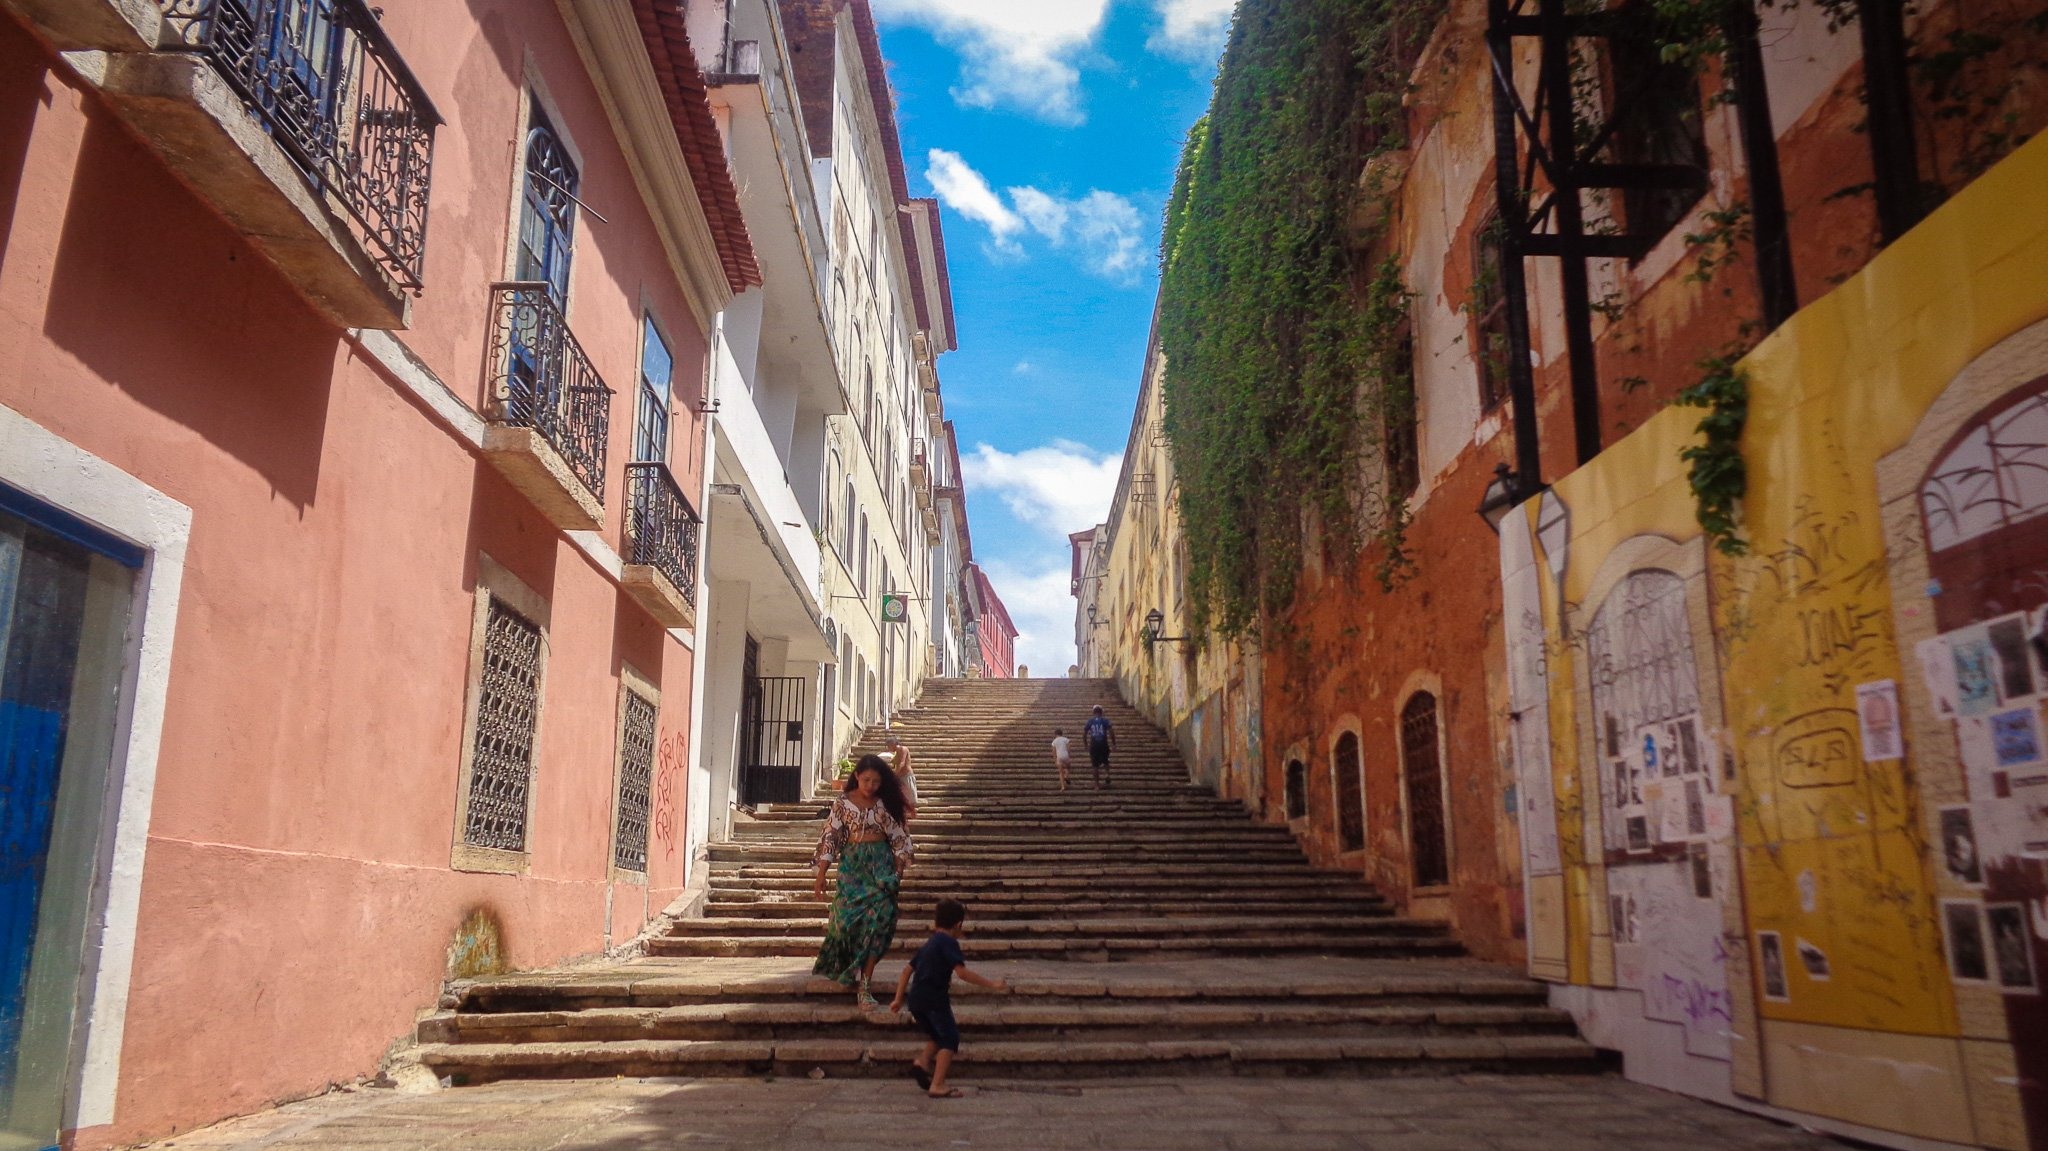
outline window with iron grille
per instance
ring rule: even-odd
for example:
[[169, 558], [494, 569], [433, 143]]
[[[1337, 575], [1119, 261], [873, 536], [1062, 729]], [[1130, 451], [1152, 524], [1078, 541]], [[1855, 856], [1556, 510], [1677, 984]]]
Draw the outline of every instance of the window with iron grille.
[[[1615, 23], [1608, 44], [1613, 160], [1619, 164], [1688, 167], [1704, 172], [1707, 161], [1698, 75], [1688, 63], [1667, 58], [1659, 51], [1659, 37], [1650, 3], [1636, 2], [1615, 10]], [[1698, 183], [1654, 188], [1641, 183], [1624, 188], [1622, 209], [1627, 232], [1647, 238], [1660, 237], [1681, 221], [1705, 192], [1704, 179]]]
[[1392, 370], [1396, 376], [1384, 382], [1388, 401], [1383, 408], [1383, 441], [1389, 497], [1404, 497], [1414, 494], [1419, 485], [1419, 424], [1413, 365], [1414, 357], [1412, 330], [1404, 322], [1399, 335]]
[[1358, 737], [1355, 733], [1345, 732], [1338, 739], [1333, 750], [1333, 764], [1336, 780], [1340, 849], [1347, 851], [1362, 850], [1365, 845], [1364, 803], [1361, 754]]
[[651, 784], [658, 715], [658, 706], [639, 692], [626, 687], [620, 737], [620, 758], [615, 826], [613, 864], [620, 870], [645, 874], [647, 870], [647, 851], [651, 801]]
[[1447, 841], [1436, 698], [1428, 692], [1418, 692], [1405, 706], [1401, 715], [1401, 733], [1410, 825], [1410, 844], [1414, 881], [1416, 887], [1438, 886], [1449, 882]]
[[1474, 322], [1474, 353], [1477, 365], [1482, 412], [1490, 412], [1500, 407], [1508, 398], [1509, 359], [1511, 352], [1509, 334], [1507, 293], [1502, 281], [1503, 227], [1497, 216], [1490, 216], [1476, 234], [1473, 287], [1467, 309]]
[[487, 608], [471, 770], [464, 824], [464, 844], [515, 853], [526, 850], [528, 799], [532, 777], [543, 637], [540, 627], [491, 596]]

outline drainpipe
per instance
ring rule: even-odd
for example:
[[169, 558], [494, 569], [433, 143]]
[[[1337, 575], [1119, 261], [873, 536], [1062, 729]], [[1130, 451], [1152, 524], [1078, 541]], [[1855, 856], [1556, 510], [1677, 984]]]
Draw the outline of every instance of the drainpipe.
[[[712, 609], [709, 574], [710, 566], [709, 501], [715, 466], [716, 377], [719, 352], [723, 345], [723, 311], [714, 316], [701, 402], [697, 405], [703, 427], [698, 449], [701, 454], [699, 498], [700, 531], [696, 593], [697, 623], [692, 636], [692, 679], [688, 735], [691, 749], [689, 774], [684, 791], [686, 806], [699, 806], [690, 801], [701, 792], [704, 811], [687, 811], [685, 887], [693, 880], [697, 848], [711, 840], [716, 822], [712, 808], [720, 799], [710, 796], [711, 765], [706, 758], [704, 711], [707, 676], [708, 632]], [[702, 839], [696, 832], [702, 827]]]

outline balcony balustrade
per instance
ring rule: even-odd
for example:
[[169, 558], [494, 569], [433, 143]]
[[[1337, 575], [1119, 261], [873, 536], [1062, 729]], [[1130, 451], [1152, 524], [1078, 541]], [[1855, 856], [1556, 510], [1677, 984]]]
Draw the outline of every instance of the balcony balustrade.
[[606, 461], [612, 392], [595, 370], [544, 282], [510, 282], [491, 285], [493, 387], [484, 455], [557, 526], [571, 530], [592, 530], [603, 527]]
[[421, 288], [434, 134], [440, 116], [379, 25], [376, 14], [361, 0], [164, 0], [164, 37], [170, 50], [201, 55], [241, 98], [316, 191], [342, 207], [355, 235], [394, 283], [416, 292]]
[[693, 628], [701, 522], [667, 465], [655, 461], [626, 464], [628, 499], [626, 560], [622, 582], [627, 590], [663, 627]]

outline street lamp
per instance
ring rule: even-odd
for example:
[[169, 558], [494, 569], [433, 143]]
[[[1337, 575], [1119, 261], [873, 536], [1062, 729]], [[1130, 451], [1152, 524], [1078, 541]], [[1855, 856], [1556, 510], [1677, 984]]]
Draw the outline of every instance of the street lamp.
[[1495, 469], [1494, 478], [1487, 487], [1476, 511], [1497, 535], [1501, 523], [1510, 510], [1538, 493], [1534, 490], [1529, 490], [1523, 478], [1505, 463], [1499, 463]]
[[1159, 609], [1155, 608], [1147, 612], [1141, 632], [1141, 638], [1149, 649], [1155, 644], [1163, 642], [1184, 643], [1186, 636], [1167, 636], [1163, 634], [1165, 617]]
[[1108, 621], [1098, 619], [1099, 610], [1098, 605], [1091, 603], [1086, 611], [1090, 629], [1107, 626]]

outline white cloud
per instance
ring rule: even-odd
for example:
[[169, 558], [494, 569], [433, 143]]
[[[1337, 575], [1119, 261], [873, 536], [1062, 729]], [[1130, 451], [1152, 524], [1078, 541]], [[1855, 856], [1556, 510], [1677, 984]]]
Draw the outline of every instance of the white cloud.
[[1070, 593], [1070, 560], [1063, 554], [1054, 562], [1027, 568], [1002, 560], [990, 561], [983, 566], [1019, 633], [1015, 646], [1015, 659], [1018, 665], [1028, 666], [1034, 678], [1063, 677], [1078, 655], [1073, 642], [1076, 600]]
[[1072, 59], [1093, 45], [1103, 26], [1110, 0], [876, 0], [875, 9], [882, 20], [921, 25], [958, 50], [962, 57], [961, 83], [952, 90], [957, 102], [979, 108], [1011, 107], [1059, 124], [1079, 124], [1082, 120], [1078, 70]]
[[1064, 542], [1066, 534], [1091, 527], [1106, 518], [1121, 468], [1121, 456], [1101, 453], [1077, 443], [1058, 439], [1049, 444], [1009, 454], [983, 442], [962, 460], [963, 477], [971, 495], [992, 494], [1001, 499], [1014, 518]]
[[1025, 221], [1005, 205], [984, 177], [956, 153], [933, 148], [929, 153], [926, 177], [944, 206], [988, 227], [998, 245], [1006, 245], [1014, 234], [1025, 227]]
[[1091, 272], [1120, 283], [1134, 283], [1144, 260], [1144, 218], [1127, 197], [1096, 189], [1076, 199], [1063, 198], [1030, 186], [1008, 187], [1006, 205], [985, 177], [956, 153], [933, 148], [928, 155], [927, 179], [945, 206], [987, 227], [997, 250], [1012, 257], [1023, 252], [1017, 238], [1028, 230], [1054, 247], [1074, 251]]
[[1147, 43], [1152, 50], [1187, 58], [1213, 58], [1225, 41], [1236, 0], [1152, 0], [1160, 19], [1160, 25]]
[[1014, 374], [1022, 376], [1032, 374], [1035, 370], [1035, 365], [1030, 360], [1020, 360], [1014, 366], [1012, 370]]
[[1128, 280], [1134, 277], [1143, 260], [1140, 237], [1143, 225], [1140, 213], [1127, 198], [1096, 189], [1068, 206], [1067, 212], [1073, 219], [1074, 236], [1094, 271], [1109, 279]]

